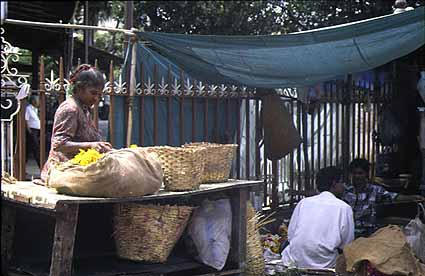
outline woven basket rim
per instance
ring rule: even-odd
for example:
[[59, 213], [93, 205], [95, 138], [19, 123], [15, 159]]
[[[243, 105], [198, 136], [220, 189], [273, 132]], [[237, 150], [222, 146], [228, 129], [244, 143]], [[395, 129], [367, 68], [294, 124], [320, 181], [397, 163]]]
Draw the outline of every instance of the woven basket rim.
[[155, 147], [149, 147], [148, 151], [150, 149], [151, 149], [155, 151], [181, 151], [185, 152], [190, 151], [199, 151], [204, 150], [203, 148], [199, 147], [179, 147], [161, 146], [157, 146]]
[[182, 147], [236, 147], [239, 145], [237, 144], [222, 144], [218, 143], [200, 142], [191, 142], [193, 143], [188, 143], [183, 145]]

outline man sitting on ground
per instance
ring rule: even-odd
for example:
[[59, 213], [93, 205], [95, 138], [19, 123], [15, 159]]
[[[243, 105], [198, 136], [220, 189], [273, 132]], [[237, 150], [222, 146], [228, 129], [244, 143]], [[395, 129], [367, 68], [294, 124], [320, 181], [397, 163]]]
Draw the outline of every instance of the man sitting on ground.
[[316, 185], [321, 194], [314, 196], [305, 198], [298, 203], [293, 213], [289, 224], [288, 233], [288, 237], [289, 245], [282, 251], [282, 260], [285, 266], [289, 266], [294, 265], [300, 268], [331, 268], [335, 266], [337, 256], [340, 250], [354, 239], [354, 228], [353, 213], [351, 207], [343, 201], [337, 198], [342, 196], [344, 191], [344, 186], [342, 182], [342, 171], [334, 167], [327, 167], [319, 171], [316, 177]]

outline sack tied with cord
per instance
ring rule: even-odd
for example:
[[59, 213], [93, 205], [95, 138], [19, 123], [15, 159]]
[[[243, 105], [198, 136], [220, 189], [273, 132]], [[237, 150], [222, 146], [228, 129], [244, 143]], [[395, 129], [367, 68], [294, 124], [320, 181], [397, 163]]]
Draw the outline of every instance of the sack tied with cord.
[[160, 189], [163, 178], [163, 173], [160, 161], [155, 153], [151, 153], [143, 148], [124, 148], [126, 149], [113, 150], [105, 154], [95, 161], [88, 164], [82, 162], [78, 163], [72, 160], [58, 164], [50, 169], [46, 180], [47, 186], [54, 188], [60, 193], [79, 196], [100, 197], [124, 197], [141, 196], [155, 193]]

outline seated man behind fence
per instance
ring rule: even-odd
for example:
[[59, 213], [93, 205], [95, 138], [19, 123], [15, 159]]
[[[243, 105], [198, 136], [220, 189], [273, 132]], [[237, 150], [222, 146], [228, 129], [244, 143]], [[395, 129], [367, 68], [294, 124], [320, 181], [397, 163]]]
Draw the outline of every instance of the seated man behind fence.
[[406, 195], [390, 192], [381, 186], [373, 184], [369, 178], [370, 166], [369, 161], [363, 158], [355, 158], [350, 164], [349, 168], [351, 181], [347, 186], [344, 193], [343, 200], [349, 204], [353, 209], [355, 221], [355, 231], [356, 237], [368, 237], [379, 228], [376, 219], [376, 204], [388, 203], [396, 201], [421, 201], [425, 199], [419, 195]]
[[289, 224], [288, 233], [289, 245], [282, 251], [282, 260], [285, 266], [289, 266], [294, 265], [300, 268], [331, 268], [335, 266], [338, 251], [342, 250], [345, 245], [351, 242], [354, 238], [354, 226], [353, 213], [351, 207], [336, 197], [341, 197], [344, 191], [344, 186], [342, 182], [342, 171], [334, 167], [327, 167], [319, 171], [316, 178], [316, 183], [320, 194], [315, 196], [309, 197], [302, 200], [298, 203], [293, 213]]

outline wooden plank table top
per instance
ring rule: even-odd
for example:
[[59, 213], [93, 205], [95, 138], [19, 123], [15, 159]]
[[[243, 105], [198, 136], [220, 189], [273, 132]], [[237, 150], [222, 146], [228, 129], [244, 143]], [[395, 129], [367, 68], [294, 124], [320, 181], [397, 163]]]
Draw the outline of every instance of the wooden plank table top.
[[66, 204], [111, 203], [130, 202], [134, 202], [178, 197], [195, 195], [212, 192], [221, 191], [238, 188], [247, 188], [264, 183], [262, 180], [234, 180], [232, 179], [223, 183], [201, 184], [198, 190], [179, 192], [172, 192], [161, 190], [155, 194], [136, 197], [116, 198], [105, 198], [87, 197], [71, 196], [57, 193], [55, 189], [50, 188], [32, 183], [31, 181], [19, 181], [14, 184], [10, 184], [2, 183], [1, 190], [2, 199], [25, 204], [37, 208], [41, 208], [54, 210], [58, 202]]
[[[19, 181], [14, 184], [2, 183], [1, 190], [2, 199], [6, 204], [2, 205], [2, 215], [5, 219], [4, 224], [4, 232], [2, 228], [2, 243], [8, 246], [2, 246], [2, 270], [8, 271], [8, 262], [14, 253], [9, 249], [13, 247], [16, 208], [23, 208], [30, 212], [39, 212], [55, 218], [55, 227], [50, 265], [49, 276], [73, 276], [73, 254], [79, 213], [81, 204], [98, 204], [155, 201], [188, 197], [199, 195], [203, 196], [222, 191], [226, 191], [230, 199], [232, 207], [232, 242], [229, 254], [228, 261], [231, 266], [229, 270], [223, 271], [219, 275], [232, 274], [241, 274], [245, 270], [246, 258], [246, 204], [249, 190], [263, 183], [262, 180], [249, 181], [245, 180], [230, 180], [224, 183], [202, 184], [198, 190], [179, 192], [172, 192], [161, 190], [157, 194], [138, 197], [114, 198], [81, 197], [58, 194], [56, 190], [27, 181]], [[162, 275], [163, 273], [149, 273], [145, 275]], [[179, 269], [168, 267], [169, 272]]]

